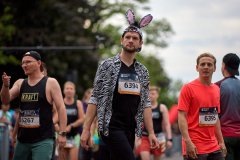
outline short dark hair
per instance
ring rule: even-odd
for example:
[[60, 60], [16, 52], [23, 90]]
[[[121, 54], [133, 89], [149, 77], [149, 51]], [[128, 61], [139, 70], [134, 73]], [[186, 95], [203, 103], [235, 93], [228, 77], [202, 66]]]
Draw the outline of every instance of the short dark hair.
[[[134, 30], [139, 29], [135, 26], [132, 25], [128, 26], [127, 30], [131, 30], [130, 29]], [[142, 40], [142, 38], [140, 34], [138, 32], [139, 36], [141, 42]], [[127, 32], [125, 32], [122, 36], [123, 39], [124, 37]], [[137, 32], [136, 31], [136, 33], [137, 33]]]

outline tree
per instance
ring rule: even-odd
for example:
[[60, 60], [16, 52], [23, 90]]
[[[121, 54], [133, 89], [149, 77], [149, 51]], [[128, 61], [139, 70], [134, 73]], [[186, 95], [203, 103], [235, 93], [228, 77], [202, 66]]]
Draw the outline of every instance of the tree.
[[[12, 18], [13, 20], [13, 15], [9, 13], [11, 9], [9, 6], [7, 6], [1, 11], [0, 12], [1, 13], [0, 20], [0, 46], [4, 46], [6, 44], [4, 43], [12, 40], [12, 36], [15, 32], [16, 31], [16, 27], [13, 25], [8, 23]], [[4, 65], [8, 63], [13, 64], [15, 65], [20, 63], [20, 61], [19, 61], [12, 55], [7, 56], [3, 54], [3, 51], [0, 51], [0, 64]]]
[[178, 79], [174, 81], [173, 81], [170, 86], [169, 91], [169, 97], [171, 97], [175, 103], [178, 103], [178, 99], [180, 91], [182, 88], [184, 84], [184, 82], [182, 80]]
[[[16, 29], [12, 34], [12, 38], [8, 41], [4, 41], [4, 46], [86, 46], [94, 44], [96, 35], [105, 37], [105, 41], [99, 45], [100, 50], [66, 51], [39, 51], [42, 56], [42, 60], [47, 63], [49, 76], [56, 78], [62, 86], [67, 79], [74, 80], [77, 86], [77, 93], [81, 96], [84, 90], [92, 86], [99, 60], [105, 59], [121, 51], [120, 40], [122, 30], [122, 26], [128, 26], [124, 15], [129, 7], [134, 10], [137, 21], [144, 15], [140, 15], [138, 9], [148, 10], [148, 7], [140, 7], [147, 4], [149, 0], [114, 0], [110, 1], [106, 0], [74, 0], [70, 1], [62, 0], [48, 0], [34, 1], [24, 0], [20, 1], [14, 0], [11, 1], [5, 0], [0, 1], [0, 10], [8, 6], [12, 8], [10, 13], [14, 18], [8, 20], [8, 24], [16, 27]], [[145, 46], [150, 44], [156, 47], [167, 47], [166, 37], [171, 37], [173, 33], [171, 26], [165, 19], [159, 20], [154, 19], [149, 26], [143, 28]], [[155, 67], [156, 71], [150, 71], [151, 80], [154, 85], [159, 85], [164, 88], [168, 88], [169, 80], [159, 62], [159, 68]], [[8, 64], [1, 67], [1, 71], [6, 70], [10, 72], [16, 71], [11, 81], [13, 82], [20, 77], [25, 77], [20, 66], [16, 67]], [[150, 67], [152, 62], [157, 64], [158, 60], [153, 57], [147, 57], [145, 52], [139, 55], [140, 61]], [[116, 16], [123, 17], [125, 23], [113, 25], [107, 22]], [[11, 52], [17, 59], [21, 60], [23, 52], [19, 51], [17, 52]], [[160, 76], [155, 72], [161, 72]]]
[[[0, 8], [4, 8], [5, 6], [9, 6], [12, 8], [11, 13], [14, 17], [14, 19], [9, 20], [9, 24], [16, 26], [16, 31], [11, 40], [6, 42], [4, 46], [85, 46], [94, 45], [95, 37], [98, 33], [94, 33], [87, 29], [85, 22], [91, 14], [91, 21], [93, 22], [97, 21], [100, 17], [92, 11], [98, 10], [99, 6], [97, 5], [93, 6], [89, 5], [87, 1], [83, 0], [74, 0], [70, 2], [62, 0], [58, 1], [53, 0], [31, 1], [25, 0], [21, 1], [10, 1], [4, 0], [0, 2]], [[47, 63], [49, 75], [57, 79], [61, 85], [68, 79], [77, 79], [77, 92], [82, 93], [88, 87], [92, 86], [99, 57], [95, 50], [87, 50], [83, 51], [39, 51], [42, 56], [42, 60]], [[12, 52], [20, 61], [25, 51], [19, 51], [17, 52]], [[23, 72], [17, 72], [18, 77], [25, 77]], [[12, 67], [6, 65], [0, 68], [7, 70]], [[84, 8], [83, 12], [79, 11], [80, 6]], [[18, 65], [17, 69], [21, 69]], [[77, 69], [77, 74], [74, 74]], [[16, 70], [14, 68], [10, 71]], [[14, 82], [16, 79], [12, 79]]]
[[[108, 35], [107, 39], [104, 44], [103, 43], [99, 52], [104, 56], [103, 58], [111, 57], [117, 51], [121, 51], [121, 46], [120, 41], [121, 35], [123, 31], [128, 25], [125, 16], [126, 11], [130, 8], [133, 10], [136, 16], [136, 20], [140, 20], [144, 15], [139, 16], [139, 10], [136, 8], [146, 9], [144, 10], [149, 10], [149, 8], [148, 7], [140, 8], [143, 4], [148, 2], [148, 0], [123, 1], [115, 0], [111, 2], [113, 3], [106, 3], [106, 1], [102, 0], [100, 0], [99, 3], [100, 5], [104, 5], [106, 8], [103, 9], [100, 14], [103, 18], [99, 20], [96, 24], [92, 26], [94, 28], [92, 29], [97, 29], [101, 32], [110, 35], [110, 38]], [[172, 36], [174, 32], [169, 22], [165, 19], [158, 20], [153, 18], [152, 22], [146, 27], [145, 27], [141, 29], [144, 33], [144, 46], [149, 45], [153, 45], [157, 50], [157, 46], [162, 48], [168, 46], [167, 41], [168, 38]], [[124, 20], [121, 22], [117, 22], [118, 23], [113, 25], [110, 20], [114, 21], [115, 20], [116, 21], [116, 17], [121, 20]], [[110, 21], [111, 22], [106, 22], [106, 21]], [[144, 53], [147, 54], [149, 53]]]
[[155, 86], [157, 86], [161, 88], [160, 95], [157, 102], [166, 104], [169, 109], [172, 105], [179, 103], [178, 102], [179, 93], [184, 83], [179, 79], [177, 80], [171, 80], [167, 75], [164, 70], [162, 66], [162, 60], [157, 59], [155, 56], [149, 55], [144, 55], [137, 53], [136, 58], [136, 59], [140, 62], [148, 69], [150, 77], [150, 85]]

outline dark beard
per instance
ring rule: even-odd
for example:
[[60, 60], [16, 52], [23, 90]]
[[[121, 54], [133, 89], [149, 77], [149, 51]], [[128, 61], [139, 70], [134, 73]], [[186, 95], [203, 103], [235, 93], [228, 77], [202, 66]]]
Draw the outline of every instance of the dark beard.
[[134, 53], [138, 51], [138, 49], [134, 48], [133, 49], [129, 49], [126, 47], [122, 45], [122, 47], [124, 50], [125, 51], [130, 53]]

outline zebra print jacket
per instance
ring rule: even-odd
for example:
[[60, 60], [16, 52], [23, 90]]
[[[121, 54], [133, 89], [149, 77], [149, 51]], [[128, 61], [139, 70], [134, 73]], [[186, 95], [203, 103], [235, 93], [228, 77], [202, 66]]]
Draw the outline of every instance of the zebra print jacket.
[[[108, 136], [109, 134], [109, 125], [112, 114], [112, 103], [114, 92], [115, 87], [120, 70], [121, 66], [120, 53], [115, 56], [105, 60], [101, 62], [99, 66], [95, 77], [93, 86], [94, 86], [91, 97], [88, 103], [95, 104], [97, 107], [98, 129], [98, 133], [100, 137], [101, 135]], [[137, 127], [135, 131], [137, 136], [140, 137], [142, 136], [143, 116], [143, 112], [145, 107], [151, 107], [150, 99], [149, 94], [149, 75], [148, 71], [145, 66], [135, 60], [134, 63], [135, 70], [139, 77], [140, 81], [140, 101], [137, 113], [135, 117]]]

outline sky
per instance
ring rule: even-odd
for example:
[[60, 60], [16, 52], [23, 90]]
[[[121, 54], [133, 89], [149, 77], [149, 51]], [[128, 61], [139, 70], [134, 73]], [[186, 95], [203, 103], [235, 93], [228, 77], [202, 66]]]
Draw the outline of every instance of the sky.
[[240, 1], [238, 0], [207, 0], [194, 0], [190, 1], [182, 0], [151, 0], [148, 6], [152, 9], [149, 11], [144, 11], [140, 14], [144, 15], [151, 13], [154, 19], [159, 19], [166, 18], [171, 25], [175, 33], [169, 41], [169, 46], [164, 49], [159, 49], [157, 56], [163, 60], [165, 64], [163, 64], [165, 71], [172, 80], [180, 79], [186, 83], [198, 78], [198, 73], [196, 70], [196, 58], [202, 53], [208, 52], [214, 55], [217, 59], [216, 70], [213, 75], [212, 82], [218, 81], [222, 79], [221, 66], [223, 56], [228, 53], [235, 53], [240, 57]]

